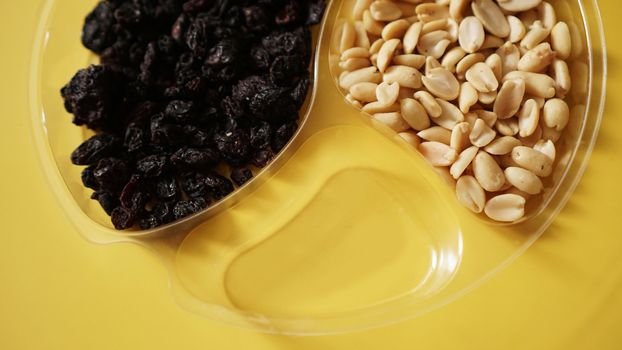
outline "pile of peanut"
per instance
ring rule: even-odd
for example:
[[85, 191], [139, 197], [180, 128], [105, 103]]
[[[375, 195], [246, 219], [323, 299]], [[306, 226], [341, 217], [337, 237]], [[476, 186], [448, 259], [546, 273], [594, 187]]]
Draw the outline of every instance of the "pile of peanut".
[[543, 179], [551, 174], [556, 155], [556, 144], [568, 123], [570, 115], [568, 104], [564, 100], [571, 87], [571, 78], [566, 60], [577, 53], [572, 44], [575, 39], [567, 24], [558, 20], [553, 5], [541, 0], [407, 0], [399, 1], [377, 0], [356, 0], [353, 10], [353, 21], [347, 21], [337, 29], [336, 45], [339, 52], [339, 85], [347, 93], [346, 100], [396, 132], [406, 141], [416, 147], [432, 166], [445, 170], [453, 179], [458, 200], [475, 213], [483, 212], [494, 221], [511, 222], [524, 218], [526, 201], [543, 191]]

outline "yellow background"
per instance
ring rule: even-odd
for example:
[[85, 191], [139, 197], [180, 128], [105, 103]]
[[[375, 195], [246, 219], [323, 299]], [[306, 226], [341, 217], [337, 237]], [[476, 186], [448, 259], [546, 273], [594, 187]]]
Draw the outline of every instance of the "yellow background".
[[72, 227], [46, 187], [31, 140], [27, 93], [29, 59], [41, 0], [18, 2], [3, 1], [0, 5], [0, 43], [2, 47], [0, 58], [0, 112], [3, 122], [0, 129], [0, 217], [3, 223], [0, 238], [0, 349], [384, 349], [618, 349], [622, 347], [622, 240], [622, 180], [622, 139], [621, 135], [622, 94], [622, 45], [620, 38], [622, 10], [618, 1], [600, 1], [608, 41], [609, 75], [607, 106], [595, 152], [585, 175], [570, 202], [544, 236], [518, 260], [485, 284], [461, 299], [415, 320], [374, 330], [344, 335], [317, 337], [293, 337], [261, 334], [224, 326], [187, 312], [178, 307], [169, 293], [167, 272], [159, 261], [143, 248], [128, 244], [101, 246], [88, 243]]

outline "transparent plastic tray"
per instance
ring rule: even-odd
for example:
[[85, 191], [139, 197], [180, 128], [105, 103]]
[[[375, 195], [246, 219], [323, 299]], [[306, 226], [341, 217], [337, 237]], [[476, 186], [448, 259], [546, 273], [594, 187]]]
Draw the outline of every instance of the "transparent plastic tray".
[[[320, 29], [315, 32], [314, 84], [302, 113], [301, 128], [275, 160], [251, 181], [214, 206], [185, 219], [152, 230], [115, 232], [107, 216], [80, 182], [80, 168], [69, 163], [69, 153], [90, 134], [72, 124], [62, 105], [58, 89], [79, 69], [94, 59], [80, 44], [79, 35], [84, 16], [95, 3], [91, 1], [48, 0], [43, 9], [32, 58], [30, 89], [33, 135], [49, 185], [78, 231], [88, 240], [102, 244], [132, 241], [153, 251], [168, 268], [173, 296], [182, 307], [215, 320], [266, 332], [306, 335], [343, 332], [375, 327], [411, 318], [443, 305], [467, 293], [519, 256], [548, 228], [571, 195], [586, 166], [595, 141], [603, 110], [606, 76], [606, 52], [596, 0], [552, 1], [559, 17], [578, 29], [585, 44], [582, 54], [576, 58], [571, 107], [583, 112], [571, 122], [563, 137], [552, 177], [536, 206], [529, 208], [526, 220], [513, 224], [496, 224], [475, 215], [457, 203], [454, 192], [417, 152], [390, 130], [370, 122], [369, 118], [347, 104], [335, 83], [337, 77], [331, 73], [331, 34], [342, 19], [348, 17], [354, 0], [331, 1]], [[575, 79], [581, 72], [587, 79]]]

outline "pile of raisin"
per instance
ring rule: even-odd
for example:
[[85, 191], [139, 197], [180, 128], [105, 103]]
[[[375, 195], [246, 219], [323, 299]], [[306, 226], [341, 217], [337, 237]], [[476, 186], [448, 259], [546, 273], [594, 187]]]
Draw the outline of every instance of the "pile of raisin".
[[79, 71], [61, 91], [66, 110], [73, 114], [73, 123], [94, 130], [96, 134], [76, 148], [71, 155], [72, 163], [86, 167], [82, 173], [83, 185], [94, 190], [93, 196], [110, 216], [115, 229], [127, 229], [137, 226], [147, 229], [168, 223], [204, 209], [253, 177], [253, 169], [265, 167], [291, 138], [298, 126], [298, 112], [307, 96], [312, 45], [309, 26], [320, 22], [325, 6], [324, 0], [109, 0], [99, 2], [86, 18], [82, 32], [82, 45], [100, 56], [100, 63]]

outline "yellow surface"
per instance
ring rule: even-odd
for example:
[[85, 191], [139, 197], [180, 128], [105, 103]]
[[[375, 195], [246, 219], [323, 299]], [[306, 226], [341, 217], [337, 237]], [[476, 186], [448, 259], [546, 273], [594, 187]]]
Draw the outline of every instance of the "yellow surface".
[[167, 273], [159, 260], [142, 248], [128, 244], [101, 246], [88, 243], [77, 234], [48, 190], [31, 143], [27, 105], [28, 63], [40, 3], [34, 0], [20, 5], [1, 3], [0, 39], [4, 46], [2, 61], [3, 83], [0, 87], [0, 106], [5, 123], [1, 129], [0, 215], [4, 221], [0, 253], [0, 349], [171, 349], [349, 349], [431, 349], [499, 349], [616, 349], [622, 347], [622, 335], [617, 331], [622, 321], [622, 262], [619, 251], [622, 247], [622, 229], [618, 223], [622, 193], [618, 180], [622, 158], [622, 140], [617, 133], [622, 104], [615, 95], [622, 92], [622, 76], [618, 63], [622, 55], [622, 48], [614, 34], [622, 28], [618, 22], [622, 12], [616, 1], [601, 1], [609, 48], [610, 70], [607, 109], [596, 149], [588, 170], [570, 202], [543, 238], [514, 263], [481, 287], [457, 301], [417, 319], [380, 329], [346, 335], [301, 338], [260, 334], [227, 327], [191, 314], [178, 307], [170, 296]]

